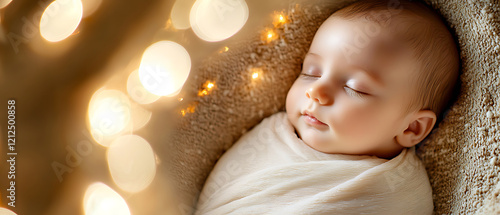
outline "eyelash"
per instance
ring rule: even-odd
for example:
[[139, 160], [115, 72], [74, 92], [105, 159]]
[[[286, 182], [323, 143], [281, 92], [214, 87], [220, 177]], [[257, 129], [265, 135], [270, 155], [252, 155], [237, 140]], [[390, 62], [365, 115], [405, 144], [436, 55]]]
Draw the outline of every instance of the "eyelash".
[[[355, 90], [346, 85], [344, 85], [344, 89], [348, 95], [353, 96], [351, 97], [362, 98], [365, 96], [369, 95], [369, 94]], [[301, 73], [300, 76], [302, 76], [306, 78], [318, 78], [322, 76], [317, 76], [304, 73]]]
[[363, 98], [364, 96], [368, 95], [368, 94], [361, 92], [355, 90], [347, 86], [344, 86], [344, 88], [347, 94], [349, 94], [351, 96], [359, 98]]

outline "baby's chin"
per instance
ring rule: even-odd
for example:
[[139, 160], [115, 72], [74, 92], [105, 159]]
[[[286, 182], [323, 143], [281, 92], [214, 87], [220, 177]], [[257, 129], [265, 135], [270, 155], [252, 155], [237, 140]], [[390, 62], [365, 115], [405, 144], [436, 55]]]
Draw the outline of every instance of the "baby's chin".
[[300, 134], [296, 129], [295, 132], [298, 138], [302, 140], [302, 142], [311, 148], [317, 151], [324, 153], [330, 154], [334, 154], [335, 152], [334, 153], [331, 149], [327, 149], [327, 148], [324, 144], [317, 140], [317, 138], [310, 136], [314, 136], [311, 134], [304, 134], [302, 138]]

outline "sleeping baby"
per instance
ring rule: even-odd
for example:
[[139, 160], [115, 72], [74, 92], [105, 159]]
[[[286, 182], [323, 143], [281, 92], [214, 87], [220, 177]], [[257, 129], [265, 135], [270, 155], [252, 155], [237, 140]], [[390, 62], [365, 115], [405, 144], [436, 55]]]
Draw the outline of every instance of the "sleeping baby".
[[332, 14], [319, 28], [304, 59], [301, 73], [289, 91], [286, 100], [286, 112], [279, 112], [267, 118], [239, 139], [220, 159], [209, 176], [199, 197], [196, 214], [219, 215], [228, 214], [433, 214], [432, 191], [425, 168], [415, 153], [415, 145], [419, 143], [429, 134], [449, 103], [456, 83], [459, 70], [459, 56], [453, 37], [440, 17], [423, 3], [415, 1], [371, 0], [356, 2]]

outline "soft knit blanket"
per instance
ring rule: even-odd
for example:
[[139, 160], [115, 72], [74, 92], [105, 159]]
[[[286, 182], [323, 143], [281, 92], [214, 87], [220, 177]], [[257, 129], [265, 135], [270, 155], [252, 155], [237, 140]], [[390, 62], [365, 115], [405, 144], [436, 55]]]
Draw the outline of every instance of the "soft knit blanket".
[[285, 112], [279, 112], [265, 119], [258, 125], [239, 139], [237, 143], [221, 157], [208, 179], [200, 196], [196, 214], [216, 215], [223, 214], [382, 214], [431, 214], [433, 210], [432, 193], [428, 178], [424, 167], [412, 148], [403, 150], [399, 155], [390, 160], [369, 156], [327, 154], [314, 150], [297, 137], [291, 124], [288, 120]]

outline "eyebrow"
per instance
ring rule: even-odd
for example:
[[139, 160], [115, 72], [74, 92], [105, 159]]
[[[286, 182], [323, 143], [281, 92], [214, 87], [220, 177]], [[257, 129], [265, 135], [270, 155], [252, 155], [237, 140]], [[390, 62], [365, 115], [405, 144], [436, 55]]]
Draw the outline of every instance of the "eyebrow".
[[[365, 67], [360, 64], [355, 64], [350, 66], [368, 75], [374, 82], [380, 86], [384, 86], [384, 84], [380, 76], [380, 72]], [[322, 57], [318, 54], [311, 52], [309, 52], [305, 55], [311, 55], [318, 58], [322, 59]]]

